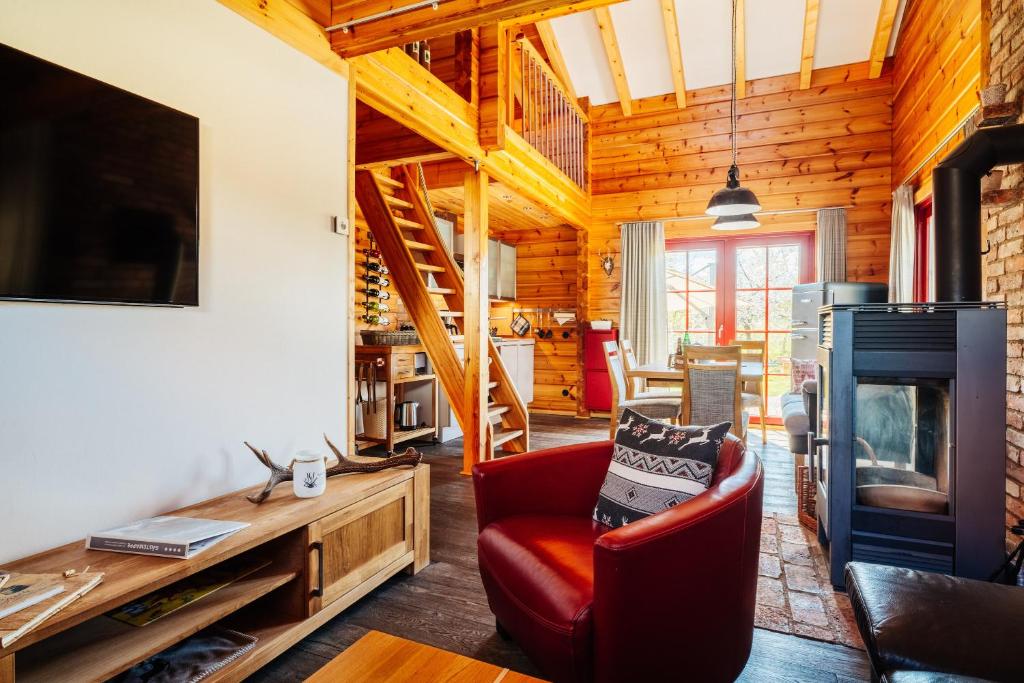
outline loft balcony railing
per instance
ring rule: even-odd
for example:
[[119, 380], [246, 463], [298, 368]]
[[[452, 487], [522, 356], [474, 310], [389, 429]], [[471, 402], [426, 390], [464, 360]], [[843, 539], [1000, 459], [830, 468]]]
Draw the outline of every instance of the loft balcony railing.
[[582, 189], [586, 189], [588, 181], [587, 136], [588, 117], [576, 101], [565, 91], [558, 78], [527, 38], [521, 37], [512, 42], [510, 65], [512, 71], [511, 86], [515, 107], [514, 113], [515, 129], [532, 146]]

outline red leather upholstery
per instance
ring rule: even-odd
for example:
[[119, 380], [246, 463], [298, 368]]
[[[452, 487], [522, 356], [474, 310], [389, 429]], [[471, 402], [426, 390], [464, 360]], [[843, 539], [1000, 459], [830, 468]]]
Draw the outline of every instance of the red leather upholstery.
[[612, 442], [600, 442], [534, 452], [479, 464], [473, 470], [479, 529], [478, 545], [480, 569], [490, 606], [497, 619], [550, 680], [558, 681], [727, 681], [735, 679], [746, 664], [752, 641], [764, 477], [759, 459], [731, 434], [723, 445], [712, 486], [707, 492], [664, 512], [611, 531], [590, 518], [612, 455]]

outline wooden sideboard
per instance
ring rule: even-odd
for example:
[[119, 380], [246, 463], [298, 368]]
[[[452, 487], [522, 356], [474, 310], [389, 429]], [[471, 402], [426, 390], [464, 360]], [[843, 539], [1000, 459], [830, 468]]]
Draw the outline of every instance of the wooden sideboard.
[[[385, 406], [387, 426], [384, 438], [372, 438], [364, 434], [356, 434], [356, 442], [360, 448], [381, 445], [389, 452], [394, 451], [396, 444], [415, 439], [436, 440], [438, 425], [438, 382], [422, 345], [357, 345], [355, 352], [356, 361], [373, 362], [377, 369], [377, 381], [385, 387], [383, 395], [377, 397], [385, 399]], [[418, 390], [422, 393], [420, 419], [426, 425], [408, 430], [400, 430], [395, 427], [394, 415], [395, 405]], [[423, 359], [425, 372], [420, 374], [416, 373], [416, 358], [418, 354]]]
[[[429, 563], [429, 465], [421, 464], [413, 468], [399, 468], [368, 474], [345, 475], [329, 479], [326, 492], [318, 498], [297, 499], [286, 484], [278, 487], [264, 503], [255, 506], [244, 497], [262, 487], [236, 492], [166, 514], [247, 522], [251, 525], [188, 560], [181, 560], [86, 550], [83, 540], [7, 564], [2, 568], [24, 572], [62, 572], [67, 569], [98, 571], [105, 574], [103, 581], [94, 589], [0, 652], [0, 683], [35, 681], [104, 681], [210, 625], [219, 624], [258, 637], [254, 648], [204, 680], [237, 681], [252, 673], [401, 570], [416, 573]], [[240, 556], [271, 561], [267, 566], [144, 627], [133, 627], [107, 617], [105, 613], [151, 592]]]

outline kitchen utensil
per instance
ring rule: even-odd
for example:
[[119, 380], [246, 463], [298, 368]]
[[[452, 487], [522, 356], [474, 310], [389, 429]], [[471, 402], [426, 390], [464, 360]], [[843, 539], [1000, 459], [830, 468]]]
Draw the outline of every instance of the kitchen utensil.
[[529, 321], [518, 311], [510, 324], [511, 331], [518, 336], [523, 337], [530, 333], [531, 325]]
[[418, 409], [419, 403], [414, 401], [404, 401], [397, 404], [395, 408], [395, 424], [398, 429], [407, 430], [415, 429], [418, 425]]

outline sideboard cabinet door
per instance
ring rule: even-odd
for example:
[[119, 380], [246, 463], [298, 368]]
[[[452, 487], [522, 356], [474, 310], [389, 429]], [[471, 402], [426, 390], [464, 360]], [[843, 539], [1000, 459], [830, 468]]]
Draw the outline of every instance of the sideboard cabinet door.
[[380, 571], [392, 565], [412, 564], [414, 557], [414, 481], [410, 479], [382, 491], [323, 518], [309, 525], [310, 552], [309, 559], [309, 611], [311, 615], [340, 598]]

